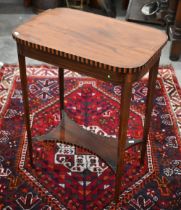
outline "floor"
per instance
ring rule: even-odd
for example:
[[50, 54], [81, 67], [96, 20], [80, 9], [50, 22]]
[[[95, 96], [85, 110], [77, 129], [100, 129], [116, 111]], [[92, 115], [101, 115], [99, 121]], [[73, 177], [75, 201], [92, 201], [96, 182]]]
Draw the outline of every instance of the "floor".
[[[23, 0], [0, 0], [0, 67], [4, 63], [13, 64], [17, 64], [18, 62], [16, 48], [15, 42], [12, 37], [11, 34], [13, 29], [18, 25], [35, 15], [32, 11], [32, 8], [25, 8], [21, 5], [23, 5]], [[162, 52], [161, 60], [160, 61], [160, 65], [165, 65], [172, 64], [176, 72], [177, 77], [180, 84], [181, 86], [181, 56], [178, 62], [173, 62], [169, 60], [169, 56], [170, 42], [168, 42], [166, 46], [164, 48]], [[118, 19], [124, 19], [125, 13], [125, 12], [121, 10], [119, 1], [117, 1], [117, 9]], [[27, 64], [38, 64], [38, 62], [30, 59], [27, 59]], [[150, 25], [150, 27], [156, 27], [151, 25]]]

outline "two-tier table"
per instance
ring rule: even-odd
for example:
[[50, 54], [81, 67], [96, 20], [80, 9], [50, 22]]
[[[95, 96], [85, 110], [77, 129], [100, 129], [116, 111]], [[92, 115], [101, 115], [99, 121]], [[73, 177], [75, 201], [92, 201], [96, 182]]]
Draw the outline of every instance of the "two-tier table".
[[[115, 201], [118, 203], [121, 183], [121, 179], [124, 163], [124, 154], [126, 149], [139, 143], [142, 143], [141, 158], [143, 164], [145, 155], [147, 139], [150, 125], [151, 115], [153, 104], [153, 97], [158, 69], [159, 60], [161, 51], [167, 40], [167, 36], [162, 32], [156, 29], [93, 14], [76, 10], [61, 8], [57, 8], [42, 13], [16, 28], [12, 34], [17, 43], [18, 54], [23, 98], [24, 110], [28, 141], [28, 145], [31, 164], [33, 167], [32, 144], [32, 139], [30, 125], [30, 117], [28, 99], [28, 92], [25, 57], [28, 57], [55, 65], [59, 67], [60, 99], [62, 118], [61, 124], [48, 134], [36, 139], [59, 139], [60, 141], [69, 143], [83, 147], [96, 154], [105, 161], [115, 172]], [[65, 68], [108, 82], [118, 85], [122, 85], [121, 105], [120, 114], [119, 131], [117, 139], [104, 138], [84, 130], [74, 122], [68, 118], [64, 111], [64, 70]], [[149, 71], [148, 92], [147, 97], [143, 139], [139, 141], [131, 140], [127, 140], [127, 133], [132, 87], [132, 83], [139, 80]]]

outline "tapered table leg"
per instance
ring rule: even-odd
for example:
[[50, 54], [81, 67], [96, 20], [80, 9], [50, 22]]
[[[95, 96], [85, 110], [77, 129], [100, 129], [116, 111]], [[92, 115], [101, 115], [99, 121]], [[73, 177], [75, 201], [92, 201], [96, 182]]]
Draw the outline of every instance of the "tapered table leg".
[[26, 73], [26, 69], [25, 56], [18, 54], [19, 65], [20, 71], [21, 85], [23, 98], [24, 114], [25, 121], [26, 125], [27, 133], [28, 142], [28, 146], [30, 161], [31, 166], [34, 167], [33, 163], [32, 150], [32, 140], [30, 124], [30, 114], [29, 110], [28, 93], [27, 78]]
[[123, 82], [122, 89], [121, 101], [120, 120], [119, 127], [118, 142], [117, 161], [116, 177], [115, 184], [115, 202], [116, 204], [119, 200], [120, 189], [121, 183], [121, 177], [123, 174], [124, 158], [125, 150], [125, 146], [127, 138], [127, 132], [129, 115], [130, 105], [132, 90], [132, 78], [131, 80], [132, 75], [128, 75], [130, 74], [126, 75], [125, 81]]
[[58, 74], [59, 78], [59, 91], [60, 105], [60, 116], [62, 120], [62, 110], [64, 110], [64, 69], [63, 68], [59, 68]]
[[143, 139], [143, 143], [141, 151], [141, 157], [140, 162], [142, 165], [144, 164], [144, 160], [146, 152], [146, 148], [148, 136], [150, 125], [151, 117], [153, 106], [153, 99], [155, 90], [157, 74], [158, 74], [159, 60], [155, 63], [155, 64], [150, 70], [149, 74], [148, 89], [146, 104], [145, 118], [144, 123]]

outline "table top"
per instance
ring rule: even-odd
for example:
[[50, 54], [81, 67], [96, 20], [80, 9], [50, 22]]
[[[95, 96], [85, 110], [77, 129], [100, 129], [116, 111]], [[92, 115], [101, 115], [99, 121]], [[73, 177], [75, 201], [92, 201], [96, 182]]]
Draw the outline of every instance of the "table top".
[[48, 10], [34, 17], [27, 22], [14, 29], [13, 36], [16, 40], [25, 45], [39, 50], [46, 51], [53, 54], [63, 56], [73, 60], [75, 60], [89, 64], [94, 63], [95, 66], [104, 66], [108, 69], [119, 69], [123, 68], [132, 69], [139, 68], [145, 65], [156, 53], [160, 51], [167, 41], [167, 35], [163, 32], [157, 29], [111, 18], [77, 10], [65, 8], [57, 8]]

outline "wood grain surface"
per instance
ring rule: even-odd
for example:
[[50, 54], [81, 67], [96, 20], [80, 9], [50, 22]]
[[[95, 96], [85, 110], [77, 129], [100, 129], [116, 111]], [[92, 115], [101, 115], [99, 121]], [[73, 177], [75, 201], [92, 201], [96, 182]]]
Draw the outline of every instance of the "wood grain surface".
[[119, 68], [139, 68], [147, 63], [155, 54], [155, 52], [160, 51], [166, 42], [167, 41], [167, 37], [165, 33], [159, 30], [129, 22], [117, 20], [110, 18], [81, 11], [64, 8], [58, 8], [56, 9], [49, 10], [35, 17], [26, 23], [16, 28], [13, 34], [14, 38], [22, 42], [26, 45], [34, 45], [35, 48], [65, 57], [68, 57], [73, 60], [78, 59], [88, 63], [94, 62], [101, 67], [104, 65], [108, 67], [111, 66]]

